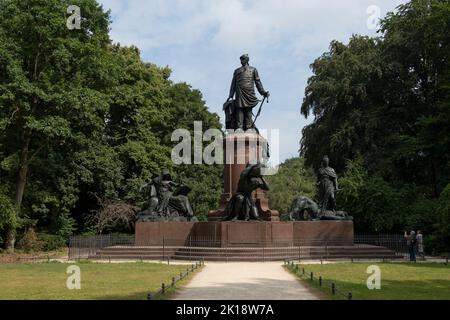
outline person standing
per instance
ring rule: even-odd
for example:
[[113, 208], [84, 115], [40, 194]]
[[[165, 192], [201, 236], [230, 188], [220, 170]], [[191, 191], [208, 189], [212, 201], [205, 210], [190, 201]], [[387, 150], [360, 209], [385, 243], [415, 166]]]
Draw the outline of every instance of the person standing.
[[424, 248], [423, 241], [423, 235], [421, 231], [419, 229], [417, 232], [417, 249], [418, 255], [423, 259], [421, 260], [425, 260]]
[[415, 252], [417, 241], [417, 239], [415, 231], [411, 231], [409, 236], [405, 230], [404, 236], [407, 242], [407, 246], [410, 257], [410, 261], [412, 262], [416, 262], [416, 257]]

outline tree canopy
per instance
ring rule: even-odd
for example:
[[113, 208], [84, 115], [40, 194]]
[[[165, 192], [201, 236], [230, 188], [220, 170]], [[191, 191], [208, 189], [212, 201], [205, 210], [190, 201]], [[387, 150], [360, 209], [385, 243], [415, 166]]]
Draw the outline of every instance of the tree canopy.
[[[116, 204], [137, 204], [141, 201], [139, 187], [162, 168], [168, 168], [192, 186], [193, 207], [199, 215], [206, 213], [208, 205], [218, 201], [218, 192], [205, 195], [205, 189], [220, 190], [221, 166], [173, 166], [171, 159], [171, 132], [177, 128], [192, 129], [194, 120], [203, 122], [203, 127], [221, 129], [218, 115], [209, 112], [200, 92], [185, 83], [173, 83], [170, 79], [171, 70], [167, 67], [161, 67], [142, 61], [138, 48], [113, 44], [109, 36], [110, 15], [94, 0], [0, 0], [0, 235], [0, 240], [9, 249], [13, 249], [17, 231], [23, 231], [30, 227], [66, 238], [70, 233], [87, 231], [90, 212], [101, 207], [97, 200], [105, 197]], [[81, 29], [69, 30], [66, 25], [67, 9], [71, 4], [81, 7]], [[193, 182], [203, 176], [202, 187]]]
[[309, 79], [301, 109], [303, 116], [314, 115], [314, 122], [303, 129], [300, 154], [306, 158], [306, 164], [317, 167], [323, 154], [329, 155], [338, 173], [345, 174], [342, 193], [338, 194], [343, 201], [344, 208], [357, 216], [355, 227], [362, 231], [401, 231], [405, 228], [418, 228], [434, 234], [437, 227], [434, 223], [438, 215], [434, 204], [450, 181], [450, 99], [450, 2], [442, 0], [413, 0], [398, 7], [396, 13], [390, 13], [381, 21], [380, 36], [375, 38], [353, 35], [347, 45], [334, 40], [330, 45], [330, 50], [315, 60], [311, 66], [314, 75]]

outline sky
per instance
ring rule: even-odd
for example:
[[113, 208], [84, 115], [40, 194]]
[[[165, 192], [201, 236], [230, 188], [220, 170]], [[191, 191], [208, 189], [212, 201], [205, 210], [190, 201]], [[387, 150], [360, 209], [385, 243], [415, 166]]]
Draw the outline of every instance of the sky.
[[[299, 143], [302, 128], [314, 120], [310, 117], [306, 119], [299, 113], [308, 79], [312, 74], [309, 66], [318, 57], [328, 50], [331, 41], [336, 40], [347, 43], [352, 34], [376, 36], [376, 21], [407, 0], [208, 0], [99, 0], [105, 9], [111, 9], [112, 22], [110, 35], [113, 41], [128, 46], [133, 45], [139, 47], [143, 61], [171, 67], [172, 71], [171, 79], [175, 82], [185, 82], [201, 92], [210, 111], [219, 114], [224, 124], [222, 106], [228, 96], [233, 71], [240, 66], [239, 58], [244, 52], [250, 55], [250, 65], [257, 68], [263, 85], [270, 93], [269, 103], [263, 106], [263, 111], [257, 122], [257, 128], [268, 130], [274, 164], [298, 155]], [[278, 130], [279, 142], [271, 141], [271, 130]]]

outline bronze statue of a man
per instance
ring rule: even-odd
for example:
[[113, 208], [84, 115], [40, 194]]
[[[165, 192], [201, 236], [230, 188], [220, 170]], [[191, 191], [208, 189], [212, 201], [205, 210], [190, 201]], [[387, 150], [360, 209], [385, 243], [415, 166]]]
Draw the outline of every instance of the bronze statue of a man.
[[253, 127], [252, 118], [252, 109], [257, 105], [259, 101], [255, 93], [255, 85], [260, 94], [265, 97], [269, 97], [269, 92], [264, 90], [264, 88], [259, 77], [257, 69], [249, 65], [249, 56], [245, 54], [240, 57], [240, 59], [242, 66], [234, 71], [234, 73], [230, 89], [230, 93], [227, 101], [231, 101], [235, 95], [234, 109], [235, 113], [236, 129], [248, 130]]
[[317, 181], [319, 194], [319, 208], [321, 212], [330, 211], [336, 211], [336, 201], [335, 194], [338, 190], [337, 176], [334, 169], [329, 166], [329, 160], [328, 156], [324, 156], [322, 161], [322, 165], [319, 169], [317, 177]]

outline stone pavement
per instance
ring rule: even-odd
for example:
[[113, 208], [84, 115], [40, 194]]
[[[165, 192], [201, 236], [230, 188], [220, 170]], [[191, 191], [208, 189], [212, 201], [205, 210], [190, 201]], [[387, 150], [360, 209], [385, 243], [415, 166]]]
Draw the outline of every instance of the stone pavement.
[[196, 274], [192, 280], [174, 296], [175, 300], [271, 300], [318, 300], [318, 296], [314, 294], [295, 277], [284, 269], [281, 262], [277, 262], [253, 263], [249, 262], [217, 263], [211, 262], [205, 264], [203, 270]]

